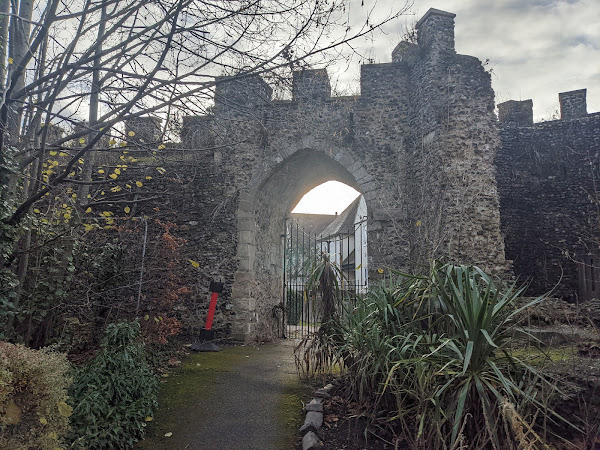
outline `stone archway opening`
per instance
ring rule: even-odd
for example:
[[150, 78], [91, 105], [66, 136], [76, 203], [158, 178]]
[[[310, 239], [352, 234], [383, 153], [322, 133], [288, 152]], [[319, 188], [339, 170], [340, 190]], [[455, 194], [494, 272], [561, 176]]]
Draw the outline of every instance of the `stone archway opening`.
[[[235, 274], [232, 299], [236, 313], [236, 320], [233, 331], [233, 338], [247, 340], [264, 340], [284, 335], [281, 314], [277, 313], [281, 308], [284, 289], [283, 270], [287, 221], [292, 217], [291, 212], [305, 194], [317, 186], [331, 180], [339, 181], [361, 192], [361, 187], [349, 170], [328, 152], [306, 148], [297, 151], [265, 171], [265, 175], [257, 180], [251, 190], [240, 197], [240, 206], [238, 214], [238, 269]], [[362, 209], [360, 213], [364, 216], [365, 227], [359, 231], [366, 237], [366, 200], [361, 196], [354, 203], [362, 202]], [[342, 255], [339, 264], [349, 263], [348, 255]], [[358, 269], [366, 274], [366, 264]]]
[[283, 287], [282, 299], [284, 308], [283, 320], [285, 337], [302, 338], [317, 330], [322, 320], [322, 309], [316, 293], [307, 283], [312, 271], [324, 258], [333, 263], [340, 293], [335, 304], [336, 311], [343, 316], [353, 309], [356, 303], [357, 296], [367, 293], [368, 285], [367, 208], [365, 199], [359, 192], [349, 186], [331, 179], [309, 191], [292, 211], [286, 224], [284, 248]]

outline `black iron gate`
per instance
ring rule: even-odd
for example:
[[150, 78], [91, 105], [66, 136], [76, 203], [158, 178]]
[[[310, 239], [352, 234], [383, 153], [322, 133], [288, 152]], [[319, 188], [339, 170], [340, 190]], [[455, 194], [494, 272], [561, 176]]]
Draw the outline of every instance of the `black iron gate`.
[[320, 232], [315, 231], [306, 217], [299, 221], [291, 218], [286, 221], [284, 248], [283, 302], [284, 308], [284, 337], [301, 338], [317, 330], [320, 324], [320, 308], [318, 294], [308, 291], [307, 281], [316, 264], [325, 256], [336, 265], [340, 273], [339, 282], [343, 294], [337, 310], [340, 314], [345, 314], [352, 307], [357, 295], [365, 294], [368, 286], [366, 227], [366, 218], [361, 218], [343, 230], [334, 218], [332, 223]]

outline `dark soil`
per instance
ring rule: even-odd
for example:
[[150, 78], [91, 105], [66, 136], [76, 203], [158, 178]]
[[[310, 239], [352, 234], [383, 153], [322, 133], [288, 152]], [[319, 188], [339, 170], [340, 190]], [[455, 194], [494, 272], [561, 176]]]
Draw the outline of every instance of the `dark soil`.
[[341, 387], [332, 398], [324, 402], [324, 424], [322, 428], [322, 438], [327, 449], [364, 450], [390, 450], [395, 448], [393, 444], [393, 436], [382, 435], [377, 437], [372, 430], [366, 432], [368, 421], [359, 408], [357, 403], [348, 401], [348, 397]]

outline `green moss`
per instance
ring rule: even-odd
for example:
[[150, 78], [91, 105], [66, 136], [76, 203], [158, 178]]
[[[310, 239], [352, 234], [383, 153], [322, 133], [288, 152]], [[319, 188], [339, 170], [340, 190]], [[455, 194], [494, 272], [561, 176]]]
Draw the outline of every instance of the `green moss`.
[[[166, 432], [172, 432], [180, 427], [182, 417], [192, 417], [197, 421], [202, 421], [203, 415], [209, 413], [210, 407], [198, 408], [194, 405], [202, 404], [207, 405], [212, 401], [212, 395], [213, 385], [221, 374], [228, 372], [235, 368], [244, 356], [253, 354], [257, 349], [250, 347], [230, 347], [218, 352], [195, 353], [190, 355], [183, 361], [181, 366], [174, 370], [168, 377], [162, 378], [162, 383], [159, 393], [159, 409], [153, 420], [149, 423], [146, 440], [140, 442], [136, 447], [142, 449], [159, 449], [164, 448], [160, 441], [151, 439], [163, 437]], [[175, 444], [177, 439], [177, 435], [175, 432], [171, 442]]]
[[302, 406], [309, 401], [312, 390], [308, 385], [300, 383], [297, 377], [288, 381], [285, 386], [283, 395], [278, 403], [278, 417], [282, 428], [285, 432], [282, 435], [281, 442], [278, 442], [278, 448], [285, 449], [290, 449], [295, 448], [295, 443], [299, 436], [298, 431], [304, 420], [305, 415]]
[[552, 347], [540, 349], [533, 347], [516, 348], [511, 351], [511, 355], [525, 362], [534, 366], [543, 366], [553, 362], [562, 362], [570, 360], [577, 356], [577, 350], [572, 346], [560, 346], [556, 347]]

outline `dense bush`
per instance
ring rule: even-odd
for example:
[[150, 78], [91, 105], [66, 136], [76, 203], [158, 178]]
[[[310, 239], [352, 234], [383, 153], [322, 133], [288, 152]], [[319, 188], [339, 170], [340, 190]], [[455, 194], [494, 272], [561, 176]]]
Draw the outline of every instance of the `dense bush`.
[[71, 408], [67, 403], [67, 390], [71, 380], [67, 375], [70, 366], [65, 355], [44, 350], [34, 350], [18, 345], [0, 342], [0, 448], [15, 450], [35, 448], [44, 450], [60, 448], [63, 437], [68, 429], [68, 418], [71, 414]]
[[147, 417], [151, 417], [157, 405], [157, 396], [158, 382], [146, 363], [144, 348], [140, 336], [140, 326], [138, 322], [123, 322], [108, 325], [102, 340], [100, 352], [89, 364], [78, 371], [71, 391], [72, 403], [74, 407], [71, 422], [74, 447], [88, 449], [131, 448], [135, 442], [143, 437]]
[[[477, 267], [435, 264], [431, 272], [423, 276], [400, 275], [398, 282], [372, 289], [366, 298], [360, 301], [342, 326], [343, 340], [337, 351], [347, 370], [352, 397], [364, 405], [370, 405], [369, 414], [378, 426], [385, 426], [412, 449], [451, 448], [471, 449], [492, 448], [547, 448], [535, 428], [536, 417], [545, 417], [548, 422], [562, 419], [546, 406], [541, 396], [553, 391], [554, 387], [544, 376], [508, 351], [515, 316], [521, 309], [514, 304], [522, 290], [514, 286], [501, 286]], [[539, 298], [525, 306], [531, 306], [544, 300]]]

